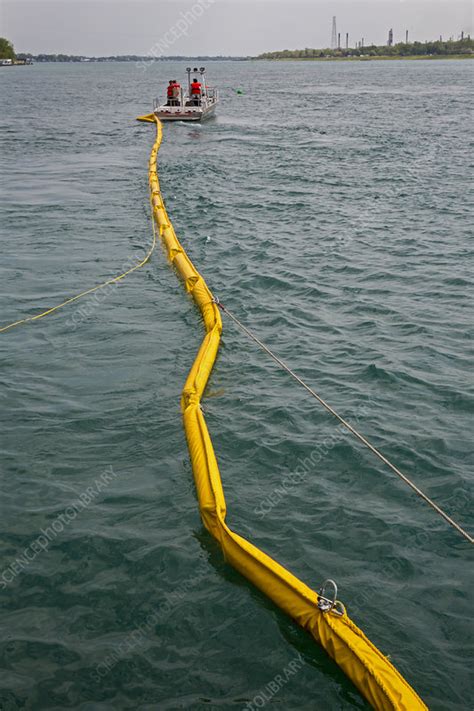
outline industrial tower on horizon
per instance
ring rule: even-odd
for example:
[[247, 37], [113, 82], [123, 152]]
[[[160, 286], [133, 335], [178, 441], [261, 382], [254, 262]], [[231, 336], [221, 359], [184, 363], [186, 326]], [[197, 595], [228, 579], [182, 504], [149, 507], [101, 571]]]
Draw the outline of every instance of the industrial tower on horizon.
[[332, 25], [331, 49], [337, 49], [338, 45], [337, 31], [336, 16], [333, 16]]

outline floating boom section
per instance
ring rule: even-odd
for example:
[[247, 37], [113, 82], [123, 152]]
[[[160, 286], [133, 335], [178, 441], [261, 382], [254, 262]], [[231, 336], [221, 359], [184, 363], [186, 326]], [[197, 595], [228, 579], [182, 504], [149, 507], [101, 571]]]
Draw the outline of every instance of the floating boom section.
[[384, 711], [416, 711], [427, 708], [415, 692], [389, 661], [367, 638], [350, 619], [344, 610], [342, 615], [333, 610], [325, 611], [318, 608], [319, 595], [277, 562], [246, 540], [232, 531], [226, 524], [226, 503], [216, 457], [200, 403], [217, 356], [221, 338], [222, 324], [220, 312], [206, 283], [185, 252], [177, 237], [168, 217], [162, 197], [157, 171], [157, 158], [162, 139], [162, 124], [156, 119], [157, 136], [149, 159], [149, 180], [153, 213], [169, 258], [201, 312], [206, 333], [184, 387], [181, 401], [184, 423], [202, 519], [206, 528], [218, 541], [228, 562], [314, 637], [345, 673], [374, 708]]

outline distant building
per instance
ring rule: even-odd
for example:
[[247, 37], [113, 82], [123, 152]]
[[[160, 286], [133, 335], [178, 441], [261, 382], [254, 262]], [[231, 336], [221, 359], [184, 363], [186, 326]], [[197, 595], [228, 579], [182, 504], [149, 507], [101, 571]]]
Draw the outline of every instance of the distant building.
[[393, 46], [393, 29], [391, 29], [389, 30], [388, 41], [388, 46], [391, 47]]

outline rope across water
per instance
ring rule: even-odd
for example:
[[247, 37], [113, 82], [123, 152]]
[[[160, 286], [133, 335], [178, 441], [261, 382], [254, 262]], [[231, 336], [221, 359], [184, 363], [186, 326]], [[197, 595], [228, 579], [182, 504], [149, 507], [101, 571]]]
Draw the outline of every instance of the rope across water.
[[129, 275], [146, 265], [156, 248], [157, 242], [156, 233], [154, 227], [154, 222], [152, 216], [153, 236], [152, 242], [145, 257], [139, 262], [129, 269], [113, 278], [81, 292], [67, 299], [61, 303], [45, 310], [33, 316], [25, 317], [16, 321], [0, 327], [0, 333], [6, 332], [16, 327], [37, 321], [87, 296], [112, 284], [119, 282]]
[[219, 301], [216, 298], [216, 303], [223, 312], [252, 340], [263, 350], [283, 369], [288, 373], [315, 399], [367, 448], [385, 464], [406, 484], [421, 498], [471, 544], [474, 544], [474, 539], [439, 506], [430, 498], [392, 463], [375, 447], [346, 420], [341, 416], [322, 398], [260, 340], [233, 314]]

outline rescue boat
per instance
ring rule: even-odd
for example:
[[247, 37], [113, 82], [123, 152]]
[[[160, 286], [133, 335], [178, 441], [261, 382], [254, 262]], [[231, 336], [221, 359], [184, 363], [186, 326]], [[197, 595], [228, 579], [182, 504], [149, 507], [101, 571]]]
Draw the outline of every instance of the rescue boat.
[[[156, 117], [162, 121], [193, 121], [198, 122], [206, 119], [214, 114], [219, 100], [217, 89], [208, 86], [205, 75], [206, 71], [205, 67], [191, 69], [189, 66], [186, 70], [187, 74], [187, 92], [180, 87], [178, 97], [164, 104], [160, 103], [160, 99], [155, 99], [154, 104], [154, 113]], [[202, 88], [201, 95], [199, 98], [193, 97], [191, 93], [191, 72], [195, 76], [200, 75]]]

